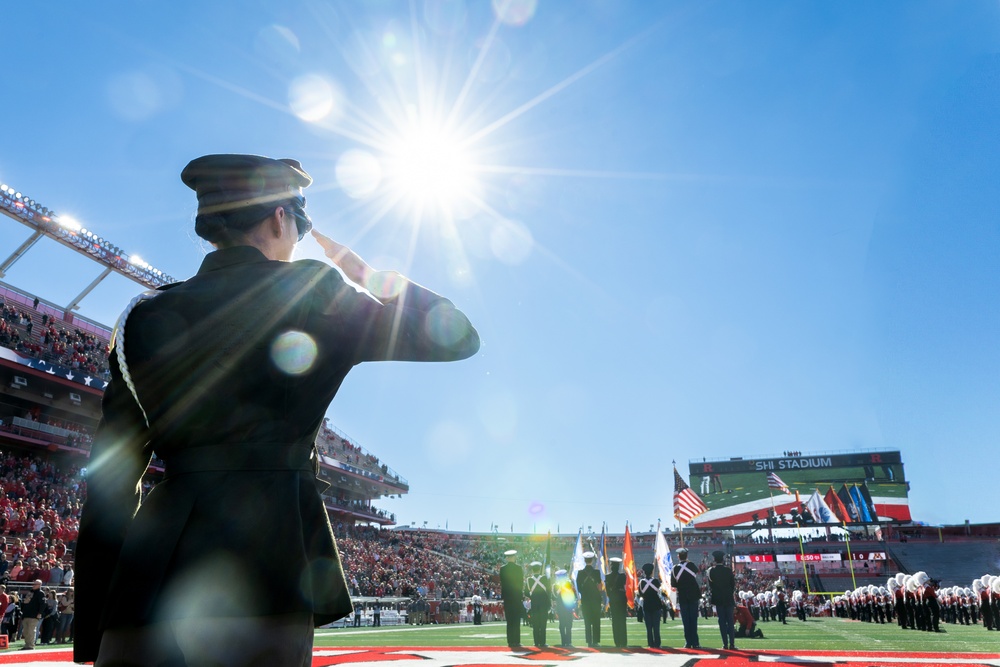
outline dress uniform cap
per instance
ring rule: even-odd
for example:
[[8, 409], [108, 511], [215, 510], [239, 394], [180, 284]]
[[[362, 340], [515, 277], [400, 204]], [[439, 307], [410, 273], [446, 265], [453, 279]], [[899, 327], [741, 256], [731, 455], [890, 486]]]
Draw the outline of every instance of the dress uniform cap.
[[609, 562], [615, 563], [619, 563], [623, 562], [621, 558], [617, 557], [611, 557], [610, 559], [609, 557]]
[[517, 550], [512, 549], [504, 552], [504, 556], [514, 556], [518, 554]]
[[560, 569], [555, 572], [556, 577], [557, 576], [563, 576], [567, 574], [567, 570], [563, 569]]
[[688, 554], [688, 550], [685, 547], [681, 547], [676, 550], [676, 554], [679, 556], [685, 556], [685, 558]]
[[593, 560], [595, 557], [595, 553], [591, 551], [587, 551], [582, 554], [582, 555], [585, 560]]
[[542, 565], [542, 563], [538, 561], [532, 561], [530, 564], [531, 567], [536, 567], [540, 568]]
[[204, 155], [191, 161], [181, 173], [182, 182], [197, 193], [200, 215], [219, 213], [292, 199], [303, 199], [302, 189], [312, 184], [312, 179], [302, 168], [298, 161], [286, 158], [278, 159], [255, 155], [229, 154]]

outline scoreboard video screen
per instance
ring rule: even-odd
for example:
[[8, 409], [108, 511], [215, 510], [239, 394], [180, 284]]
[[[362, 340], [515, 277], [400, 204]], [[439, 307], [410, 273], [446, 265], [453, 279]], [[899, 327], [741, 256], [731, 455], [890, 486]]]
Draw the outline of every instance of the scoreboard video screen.
[[907, 486], [900, 451], [865, 452], [831, 455], [813, 455], [801, 453], [772, 458], [705, 460], [689, 463], [689, 485], [702, 499], [709, 511], [694, 519], [693, 524], [697, 528], [770, 526], [868, 524], [889, 521], [910, 521]]

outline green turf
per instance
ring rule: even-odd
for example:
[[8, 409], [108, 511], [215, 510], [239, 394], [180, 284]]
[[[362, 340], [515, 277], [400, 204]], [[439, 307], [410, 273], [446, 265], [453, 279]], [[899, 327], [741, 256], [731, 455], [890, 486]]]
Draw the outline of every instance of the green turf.
[[[882, 625], [827, 618], [816, 618], [803, 622], [791, 618], [785, 626], [774, 622], [759, 624], [766, 638], [755, 640], [737, 640], [738, 648], [767, 650], [832, 650], [932, 652], [1000, 652], [1000, 633], [986, 631], [982, 626], [959, 626], [942, 624], [946, 632], [939, 634], [900, 629], [895, 625]], [[419, 626], [388, 626], [380, 628], [348, 628], [317, 631], [315, 646], [506, 646], [505, 625], [501, 622], [487, 622], [480, 626], [469, 624]], [[701, 645], [706, 648], [721, 648], [722, 644], [716, 620], [700, 619], [699, 630]], [[662, 644], [667, 648], [680, 648], [684, 643], [680, 619], [661, 625]], [[629, 646], [646, 646], [645, 627], [633, 618], [628, 623]], [[613, 648], [610, 620], [603, 619], [600, 645]], [[582, 622], [576, 621], [573, 628], [573, 644], [586, 647]], [[559, 643], [558, 624], [549, 623], [547, 633], [548, 643], [555, 645]], [[522, 644], [530, 645], [532, 641], [531, 628], [521, 627]]]

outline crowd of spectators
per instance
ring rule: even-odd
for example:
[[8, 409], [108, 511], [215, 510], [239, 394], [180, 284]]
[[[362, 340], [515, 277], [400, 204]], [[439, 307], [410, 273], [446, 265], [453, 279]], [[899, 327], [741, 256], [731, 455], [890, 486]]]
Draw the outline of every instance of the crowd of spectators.
[[[79, 370], [104, 378], [109, 377], [109, 342], [77, 328], [70, 329], [47, 313], [40, 313], [0, 302], [0, 345], [13, 349], [24, 356], [36, 358], [75, 370]], [[41, 325], [35, 333], [36, 321]]]
[[329, 420], [325, 419], [316, 440], [317, 446], [321, 454], [374, 474], [400, 481], [398, 475], [391, 470], [376, 456], [368, 452], [361, 447], [352, 443], [329, 426]]
[[390, 531], [337, 524], [336, 529], [341, 556], [352, 594], [358, 596], [389, 597], [411, 597], [419, 595], [434, 598], [456, 597], [462, 599], [478, 594], [487, 598], [496, 597], [499, 591], [495, 551], [477, 538], [453, 539], [451, 535], [426, 533], [418, 531]]

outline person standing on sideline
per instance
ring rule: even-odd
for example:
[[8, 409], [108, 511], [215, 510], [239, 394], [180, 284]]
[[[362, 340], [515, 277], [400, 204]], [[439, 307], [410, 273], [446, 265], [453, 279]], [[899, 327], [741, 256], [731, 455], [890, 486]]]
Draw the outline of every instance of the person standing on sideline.
[[[326, 412], [350, 370], [367, 361], [455, 361], [477, 353], [480, 338], [466, 316], [448, 300], [393, 271], [376, 271], [353, 251], [313, 229], [312, 240], [330, 261], [290, 260], [312, 227], [302, 190], [313, 181], [297, 161], [249, 155], [207, 155], [189, 162], [180, 179], [198, 195], [194, 232], [213, 246], [193, 278], [136, 296], [117, 321], [109, 362], [111, 377], [102, 398], [102, 418], [94, 436], [75, 554], [77, 567], [74, 660], [104, 665], [203, 664], [249, 664], [312, 665], [314, 628], [347, 617], [353, 607], [325, 502], [315, 441]], [[164, 466], [163, 480], [143, 499], [139, 483], [154, 451]]]
[[572, 580], [568, 577], [565, 568], [555, 571], [556, 582], [553, 586], [553, 593], [555, 613], [559, 622], [560, 638], [560, 647], [567, 648], [572, 646], [572, 628], [574, 616], [577, 606], [577, 593]]
[[551, 599], [549, 589], [549, 579], [542, 574], [542, 562], [535, 561], [530, 564], [532, 572], [525, 580], [525, 591], [530, 599], [530, 619], [533, 632], [533, 640], [535, 647], [547, 647], [546, 631], [548, 616], [551, 606]]
[[701, 594], [700, 586], [697, 579], [698, 567], [688, 561], [688, 549], [682, 547], [676, 550], [678, 563], [673, 566], [671, 573], [671, 585], [677, 592], [677, 599], [683, 625], [685, 641], [685, 648], [700, 648], [697, 627]]
[[653, 577], [654, 565], [650, 563], [645, 563], [642, 568], [644, 576], [639, 579], [638, 589], [641, 600], [643, 615], [647, 636], [647, 647], [652, 648], [661, 648], [660, 626], [661, 622], [661, 609], [662, 603], [660, 595], [660, 589], [663, 583], [657, 578]]
[[619, 648], [625, 648], [628, 642], [627, 637], [626, 612], [627, 607], [626, 586], [626, 575], [620, 571], [622, 559], [617, 557], [609, 558], [610, 571], [605, 578], [606, 591], [608, 597], [614, 644]]
[[603, 590], [604, 584], [601, 579], [601, 573], [594, 567], [596, 556], [592, 551], [583, 552], [585, 567], [577, 573], [577, 585], [581, 598], [580, 605], [584, 620], [586, 641], [589, 647], [596, 647], [600, 645], [600, 639], [601, 629], [600, 625], [603, 603]]
[[520, 630], [520, 624], [521, 616], [524, 612], [522, 604], [524, 579], [523, 568], [515, 562], [517, 551], [512, 549], [504, 553], [507, 561], [500, 569], [501, 595], [505, 615], [507, 642], [508, 647], [516, 649], [521, 647]]
[[32, 589], [26, 593], [27, 597], [25, 602], [21, 606], [23, 615], [22, 632], [25, 644], [22, 650], [29, 650], [34, 649], [39, 627], [46, 610], [46, 603], [45, 596], [41, 589], [42, 581], [36, 579], [33, 583]]
[[373, 627], [381, 627], [381, 605], [379, 599], [376, 598], [373, 609]]
[[734, 641], [735, 637], [734, 619], [735, 607], [735, 577], [732, 570], [724, 564], [724, 552], [720, 551], [713, 552], [714, 564], [707, 572], [708, 583], [710, 592], [710, 601], [716, 608], [718, 616], [718, 622], [723, 642], [723, 648], [727, 650], [735, 649]]

